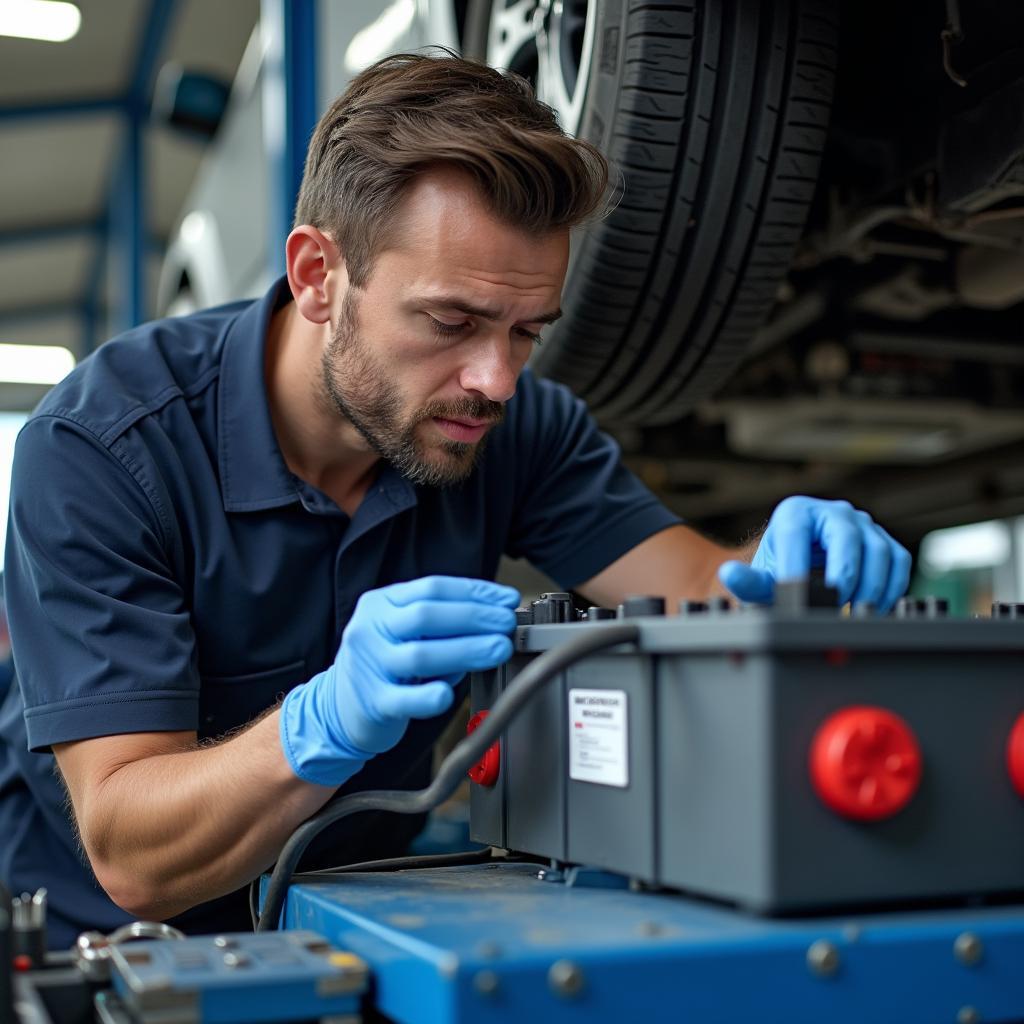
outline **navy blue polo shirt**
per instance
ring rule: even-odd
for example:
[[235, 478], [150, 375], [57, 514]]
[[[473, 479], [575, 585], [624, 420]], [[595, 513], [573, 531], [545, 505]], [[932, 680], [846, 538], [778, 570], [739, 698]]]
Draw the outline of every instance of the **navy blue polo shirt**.
[[[369, 589], [434, 573], [493, 579], [501, 554], [527, 558], [568, 589], [588, 579], [651, 534], [678, 521], [619, 462], [619, 451], [566, 389], [523, 372], [504, 423], [492, 432], [483, 460], [463, 484], [444, 489], [415, 486], [385, 464], [353, 517], [288, 470], [273, 434], [263, 375], [264, 342], [271, 313], [291, 297], [280, 280], [264, 298], [145, 325], [105, 344], [49, 394], [18, 435], [12, 482], [5, 588], [17, 679], [0, 711], [0, 876], [15, 892], [46, 885], [50, 894], [52, 947], [65, 948], [83, 928], [112, 929], [129, 919], [96, 884], [78, 847], [49, 749], [52, 744], [105, 735], [166, 730], [196, 730], [200, 738], [217, 737], [246, 723], [331, 662], [358, 597]], [[335, 863], [400, 853], [422, 822], [384, 814], [356, 816], [323, 836], [303, 865]], [[429, 781], [432, 744], [446, 722], [443, 718], [413, 723], [397, 748], [372, 760], [344, 789], [419, 788]], [[191, 932], [248, 928], [244, 891], [190, 909], [174, 922]]]

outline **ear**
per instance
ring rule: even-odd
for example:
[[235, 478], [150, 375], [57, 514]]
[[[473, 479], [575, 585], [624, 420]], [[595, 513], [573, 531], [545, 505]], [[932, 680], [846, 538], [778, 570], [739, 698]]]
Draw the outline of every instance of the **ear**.
[[338, 248], [330, 237], [311, 225], [300, 225], [292, 230], [286, 241], [286, 265], [288, 281], [296, 305], [304, 318], [314, 323], [323, 324], [328, 322], [337, 306], [339, 291], [343, 295], [349, 285], [344, 261]]

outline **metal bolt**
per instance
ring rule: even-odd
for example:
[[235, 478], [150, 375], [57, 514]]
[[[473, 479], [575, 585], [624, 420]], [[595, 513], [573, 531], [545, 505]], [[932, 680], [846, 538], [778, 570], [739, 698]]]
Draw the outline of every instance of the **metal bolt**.
[[640, 934], [646, 937], [656, 937], [662, 934], [664, 930], [662, 925], [655, 921], [643, 921], [638, 926], [638, 930]]
[[448, 954], [443, 956], [438, 964], [438, 971], [441, 976], [446, 979], [451, 979], [457, 976], [459, 965], [459, 960], [457, 956], [453, 954]]
[[473, 986], [480, 995], [486, 997], [491, 997], [497, 994], [500, 984], [499, 976], [494, 971], [488, 970], [481, 970], [474, 975], [473, 980]]
[[957, 1024], [979, 1024], [981, 1018], [977, 1008], [967, 1005], [960, 1008], [956, 1018]]
[[844, 926], [842, 930], [843, 937], [848, 942], [853, 943], [858, 942], [862, 935], [862, 926], [856, 923], [851, 923]]
[[831, 977], [838, 971], [840, 964], [840, 957], [838, 949], [832, 942], [825, 940], [816, 940], [808, 949], [806, 956], [807, 966], [812, 973], [819, 977]]
[[478, 945], [478, 954], [481, 958], [488, 959], [496, 959], [501, 957], [502, 953], [501, 947], [497, 942], [490, 940], [485, 940]]
[[584, 976], [581, 968], [574, 962], [567, 960], [560, 960], [551, 965], [548, 974], [548, 982], [551, 989], [556, 995], [566, 998], [574, 997], [582, 991], [584, 984]]
[[953, 949], [955, 958], [962, 964], [969, 967], [977, 965], [983, 956], [983, 945], [980, 938], [973, 932], [964, 932], [956, 937]]

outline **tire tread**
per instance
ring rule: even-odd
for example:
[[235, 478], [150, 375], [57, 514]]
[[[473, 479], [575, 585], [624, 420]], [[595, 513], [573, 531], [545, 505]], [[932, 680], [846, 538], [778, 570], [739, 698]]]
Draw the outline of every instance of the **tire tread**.
[[[679, 418], [722, 385], [743, 354], [750, 338], [769, 313], [813, 199], [821, 153], [825, 144], [835, 72], [836, 36], [835, 0], [795, 0], [761, 4], [758, 22], [742, 10], [749, 0], [721, 0], [721, 22], [697, 15], [693, 4], [630, 3], [624, 27], [622, 82], [609, 118], [608, 157], [627, 174], [621, 204], [586, 236], [570, 279], [577, 287], [568, 316], [548, 338], [536, 361], [538, 369], [570, 384], [604, 420], [640, 424], [667, 423]], [[756, 66], [740, 84], [734, 67], [729, 87], [749, 90], [749, 118], [744, 132], [730, 131], [724, 123], [728, 99], [723, 66], [746, 45], [754, 48]], [[652, 12], [679, 20], [680, 16], [697, 18], [695, 33], [656, 31], [636, 24]], [[735, 169], [735, 184], [724, 202], [720, 168]], [[601, 274], [594, 287], [582, 285], [591, 266]]]

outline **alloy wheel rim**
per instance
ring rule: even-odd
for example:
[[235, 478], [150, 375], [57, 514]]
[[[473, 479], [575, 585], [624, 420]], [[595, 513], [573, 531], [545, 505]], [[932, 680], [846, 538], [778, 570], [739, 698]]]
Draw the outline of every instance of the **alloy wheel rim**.
[[578, 134], [590, 73], [596, 3], [591, 0], [493, 0], [488, 30], [486, 60], [491, 66], [521, 74], [533, 84], [539, 98], [553, 108], [563, 129], [570, 135]]

